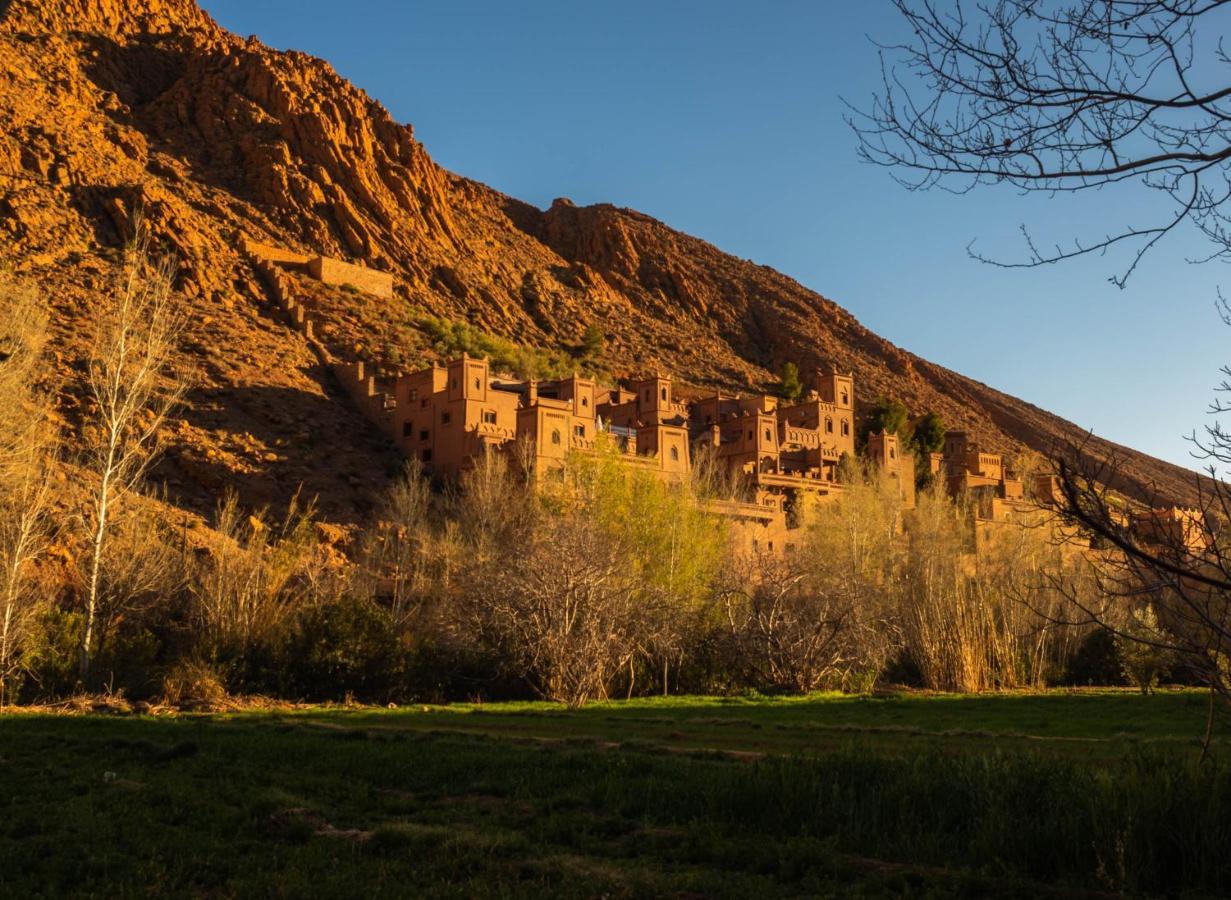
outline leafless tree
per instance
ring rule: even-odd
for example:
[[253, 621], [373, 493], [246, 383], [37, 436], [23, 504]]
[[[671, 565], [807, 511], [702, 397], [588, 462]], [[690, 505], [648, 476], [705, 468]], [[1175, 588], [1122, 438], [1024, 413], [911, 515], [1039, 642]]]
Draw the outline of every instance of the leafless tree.
[[741, 571], [730, 571], [731, 585], [722, 591], [729, 629], [735, 644], [737, 659], [759, 686], [804, 693], [826, 686], [838, 686], [850, 668], [864, 665], [865, 623], [856, 604], [841, 592], [819, 582], [798, 559], [782, 559], [758, 553], [745, 560]]
[[83, 630], [80, 649], [80, 677], [84, 683], [89, 680], [98, 611], [107, 601], [100, 595], [107, 544], [123, 500], [139, 487], [161, 448], [161, 432], [164, 421], [182, 398], [186, 383], [174, 364], [183, 321], [172, 306], [173, 262], [152, 258], [148, 236], [142, 234], [126, 254], [123, 270], [113, 290], [101, 297], [86, 381], [89, 405], [82, 430], [80, 463], [92, 478], [84, 519], [88, 551], [88, 565], [83, 603]]
[[862, 159], [893, 169], [895, 178], [912, 190], [938, 187], [961, 194], [982, 185], [1003, 184], [1025, 192], [1082, 192], [1133, 185], [1157, 192], [1167, 207], [1152, 220], [1112, 228], [1106, 235], [1044, 249], [1026, 233], [1028, 256], [1011, 266], [1035, 266], [1124, 246], [1129, 262], [1109, 280], [1122, 287], [1147, 251], [1184, 223], [1191, 223], [1212, 243], [1206, 259], [1231, 257], [1231, 234], [1226, 202], [1231, 195], [1231, 64], [1221, 42], [1231, 23], [1231, 4], [1218, 0], [892, 0], [911, 35], [904, 43], [881, 45], [882, 89], [865, 109], [853, 108], [848, 120], [859, 139]]
[[591, 700], [606, 697], [613, 678], [624, 670], [638, 650], [642, 619], [648, 608], [645, 585], [630, 567], [626, 550], [607, 530], [575, 514], [546, 518], [517, 552], [504, 557], [498, 573], [489, 566], [477, 566], [467, 589], [480, 630], [541, 697], [578, 707]]
[[[1231, 704], [1231, 530], [1231, 488], [1219, 477], [1201, 480], [1199, 505], [1191, 510], [1150, 510], [1151, 503], [1132, 503], [1119, 490], [1118, 461], [1093, 462], [1077, 448], [1058, 456], [1058, 512], [1069, 526], [1074, 540], [1089, 541], [1095, 549], [1086, 557], [1098, 589], [1091, 596], [1078, 596], [1069, 590], [1070, 614], [1076, 622], [1095, 624], [1112, 632], [1120, 641], [1130, 641], [1162, 651], [1227, 702]], [[1139, 626], [1144, 620], [1156, 624], [1147, 630]]]
[[38, 584], [33, 568], [45, 548], [49, 532], [47, 512], [50, 498], [48, 463], [55, 445], [42, 398], [32, 388], [45, 335], [46, 319], [33, 290], [0, 271], [0, 708], [8, 701], [7, 688], [24, 663], [22, 651], [39, 604]]

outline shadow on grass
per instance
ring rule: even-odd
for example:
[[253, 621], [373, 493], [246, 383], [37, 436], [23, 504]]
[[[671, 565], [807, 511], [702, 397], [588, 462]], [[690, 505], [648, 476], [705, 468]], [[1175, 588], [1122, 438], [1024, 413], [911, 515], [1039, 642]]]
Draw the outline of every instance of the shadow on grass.
[[[503, 715], [488, 708], [443, 712], [316, 710], [303, 712], [157, 718], [17, 715], [0, 719], [0, 794], [6, 805], [0, 832], [0, 883], [6, 893], [173, 893], [388, 893], [627, 896], [687, 892], [716, 896], [827, 894], [1037, 894], [1051, 889], [1224, 892], [1231, 887], [1231, 766], [1197, 763], [1195, 754], [1161, 746], [1132, 748], [1108, 759], [1058, 754], [1050, 745], [1015, 752], [958, 738], [938, 754], [933, 743], [903, 753], [899, 740], [848, 734], [816, 756], [664, 752], [656, 729], [710, 728], [754, 735], [771, 731], [768, 709], [815, 717], [846, 704], [871, 720], [884, 703], [916, 703], [918, 698], [859, 701], [817, 696], [800, 701], [721, 703], [695, 699], [602, 706], [567, 714], [524, 705]], [[575, 735], [547, 739], [516, 727], [550, 720], [623, 729], [620, 739]], [[508, 726], [469, 735], [440, 727], [447, 716]]]

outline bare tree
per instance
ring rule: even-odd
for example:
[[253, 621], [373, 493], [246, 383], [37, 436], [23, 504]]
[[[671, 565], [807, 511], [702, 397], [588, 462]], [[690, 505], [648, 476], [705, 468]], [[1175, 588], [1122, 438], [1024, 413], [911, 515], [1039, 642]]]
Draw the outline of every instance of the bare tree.
[[88, 548], [88, 567], [83, 603], [83, 630], [80, 649], [80, 676], [83, 682], [89, 680], [98, 611], [108, 600], [101, 596], [103, 567], [114, 519], [124, 498], [137, 489], [161, 449], [161, 426], [183, 396], [185, 381], [174, 365], [183, 322], [172, 306], [173, 263], [152, 259], [148, 236], [143, 233], [127, 251], [122, 273], [114, 289], [101, 300], [94, 339], [88, 364], [87, 387], [90, 406], [82, 431], [80, 463], [93, 479], [85, 514]]
[[498, 573], [489, 566], [478, 567], [467, 588], [480, 629], [541, 697], [578, 707], [591, 700], [607, 697], [612, 678], [623, 671], [637, 651], [642, 619], [648, 607], [645, 585], [630, 568], [625, 547], [600, 525], [573, 513], [546, 519], [523, 546], [505, 559]]
[[743, 572], [731, 572], [733, 584], [722, 592], [730, 632], [735, 645], [737, 659], [755, 683], [763, 687], [806, 693], [827, 685], [836, 686], [850, 667], [862, 664], [859, 609], [844, 596], [817, 583], [799, 561], [758, 554], [746, 559]]
[[882, 88], [867, 108], [848, 116], [865, 160], [894, 169], [894, 177], [911, 190], [938, 187], [961, 194], [982, 185], [1005, 184], [1024, 192], [1083, 192], [1130, 184], [1157, 192], [1167, 207], [1152, 220], [1115, 228], [1103, 236], [1043, 250], [1026, 233], [1028, 256], [1012, 266], [1033, 266], [1125, 246], [1130, 261], [1109, 280], [1122, 287], [1146, 252], [1183, 223], [1191, 223], [1213, 243], [1206, 259], [1231, 257], [1231, 234], [1226, 203], [1231, 194], [1231, 66], [1221, 40], [1231, 24], [1231, 6], [1224, 0], [892, 0], [912, 36], [904, 43], [881, 46]]
[[780, 559], [756, 555], [745, 561], [743, 569], [731, 572], [723, 595], [728, 624], [740, 659], [760, 684], [804, 693], [825, 686], [865, 689], [876, 681], [890, 653], [900, 645], [900, 630], [895, 609], [900, 551], [899, 546], [900, 502], [890, 480], [875, 471], [857, 472], [840, 497], [803, 508], [795, 551]]
[[1086, 558], [1098, 589], [1089, 597], [1067, 592], [1072, 620], [1096, 625], [1113, 633], [1120, 641], [1129, 641], [1163, 652], [1222, 699], [1231, 704], [1231, 524], [1231, 491], [1225, 481], [1216, 477], [1198, 483], [1202, 491], [1198, 507], [1190, 510], [1158, 509], [1128, 502], [1120, 492], [1117, 460], [1095, 464], [1078, 447], [1058, 459], [1058, 511], [1077, 539], [1091, 542], [1096, 550]]
[[22, 668], [24, 646], [39, 603], [38, 586], [33, 567], [47, 544], [49, 525], [46, 514], [50, 496], [47, 467], [54, 446], [42, 399], [32, 388], [45, 336], [46, 319], [34, 291], [0, 271], [0, 708], [8, 699], [7, 687]]

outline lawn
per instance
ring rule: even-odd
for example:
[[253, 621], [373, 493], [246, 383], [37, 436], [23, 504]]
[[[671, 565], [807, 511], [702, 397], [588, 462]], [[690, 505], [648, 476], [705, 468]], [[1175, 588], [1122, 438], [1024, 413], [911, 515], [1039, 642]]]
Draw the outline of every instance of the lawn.
[[0, 718], [0, 892], [6, 896], [131, 895], [284, 896], [920, 896], [1079, 896], [1109, 891], [1224, 893], [1231, 889], [1231, 727], [1220, 721], [1213, 762], [1196, 761], [1207, 708], [1203, 694], [1179, 691], [1144, 697], [1127, 691], [1011, 695], [766, 698], [670, 698], [595, 705], [576, 712], [536, 703], [389, 709], [314, 708], [214, 715], [133, 717], [10, 714]]

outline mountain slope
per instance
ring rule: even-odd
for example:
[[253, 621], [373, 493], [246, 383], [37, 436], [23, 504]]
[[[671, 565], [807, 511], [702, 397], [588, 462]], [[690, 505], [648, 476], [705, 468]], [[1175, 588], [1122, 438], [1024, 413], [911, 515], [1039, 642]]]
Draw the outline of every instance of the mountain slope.
[[[319, 311], [332, 355], [377, 358], [424, 313], [469, 321], [487, 331], [546, 348], [566, 347], [595, 322], [608, 334], [604, 363], [617, 376], [663, 368], [696, 388], [759, 389], [787, 359], [807, 368], [825, 360], [855, 372], [859, 397], [896, 396], [917, 412], [935, 408], [950, 427], [964, 427], [991, 450], [1042, 452], [1083, 435], [1078, 426], [893, 346], [864, 328], [846, 310], [771, 269], [741, 260], [639, 213], [604, 205], [580, 208], [560, 199], [544, 212], [438, 167], [406, 127], [320, 60], [229, 34], [187, 0], [0, 0], [0, 231], [13, 264], [42, 284], [53, 309], [66, 420], [76, 419], [71, 376], [80, 362], [90, 295], [102, 288], [138, 213], [183, 264], [178, 287], [191, 318], [185, 357], [195, 385], [162, 473], [179, 503], [195, 509], [223, 483], [234, 483], [249, 501], [283, 502], [299, 485], [323, 498], [326, 517], [342, 522], [360, 519], [397, 459], [342, 399], [321, 361], [269, 306], [255, 274], [236, 251], [239, 234], [306, 252], [332, 254], [395, 273], [399, 295], [386, 305], [335, 297]], [[1191, 503], [1193, 473], [1123, 448], [1095, 441], [1092, 451], [1123, 457], [1125, 490]]]

